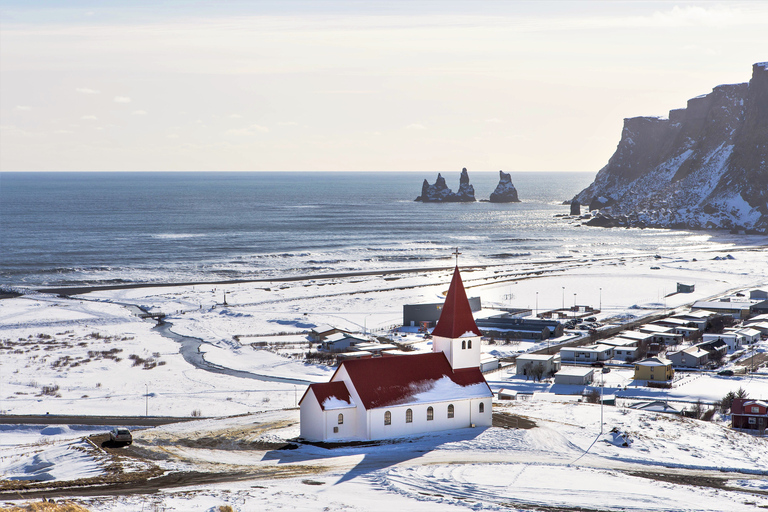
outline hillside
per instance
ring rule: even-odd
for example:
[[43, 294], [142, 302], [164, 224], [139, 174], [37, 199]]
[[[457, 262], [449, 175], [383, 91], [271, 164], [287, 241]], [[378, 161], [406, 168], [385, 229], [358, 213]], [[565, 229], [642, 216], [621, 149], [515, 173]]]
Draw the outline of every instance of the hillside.
[[751, 233], [768, 233], [768, 86], [768, 62], [754, 64], [752, 77], [749, 83], [716, 86], [712, 92], [689, 100], [686, 108], [671, 110], [668, 118], [640, 117], [625, 119], [621, 140], [607, 165], [600, 170], [592, 184], [573, 198], [581, 204], [598, 211], [588, 223], [592, 225], [700, 229], [720, 228]]

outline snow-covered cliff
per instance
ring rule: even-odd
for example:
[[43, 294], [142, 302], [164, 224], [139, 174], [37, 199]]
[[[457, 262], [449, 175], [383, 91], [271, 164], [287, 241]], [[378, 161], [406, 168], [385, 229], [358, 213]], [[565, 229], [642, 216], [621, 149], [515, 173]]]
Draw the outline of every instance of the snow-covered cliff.
[[592, 225], [703, 229], [720, 228], [757, 233], [768, 233], [768, 62], [753, 65], [753, 74], [749, 83], [716, 86], [711, 93], [688, 100], [687, 108], [670, 111], [669, 118], [641, 117], [625, 119], [621, 141], [607, 165], [599, 171], [593, 183], [573, 198], [583, 205], [588, 205], [590, 210], [599, 210], [588, 223]]

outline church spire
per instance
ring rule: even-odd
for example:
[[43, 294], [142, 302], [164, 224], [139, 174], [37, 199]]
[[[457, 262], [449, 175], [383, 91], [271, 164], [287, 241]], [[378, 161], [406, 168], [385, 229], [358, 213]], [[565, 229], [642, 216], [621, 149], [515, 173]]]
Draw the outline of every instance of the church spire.
[[453, 276], [437, 325], [431, 335], [438, 336], [445, 338], [454, 339], [461, 337], [468, 332], [472, 332], [476, 336], [482, 336], [482, 333], [475, 323], [471, 308], [461, 278], [458, 266], [456, 266]]

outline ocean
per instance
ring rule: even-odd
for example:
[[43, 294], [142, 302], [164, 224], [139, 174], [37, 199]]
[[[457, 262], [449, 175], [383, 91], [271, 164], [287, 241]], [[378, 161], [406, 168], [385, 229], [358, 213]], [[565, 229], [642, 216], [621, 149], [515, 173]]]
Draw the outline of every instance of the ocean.
[[[475, 203], [426, 204], [415, 202], [425, 178], [434, 183], [436, 172], [222, 172], [184, 173], [70, 172], [66, 173], [0, 173], [0, 284], [28, 287], [267, 278], [333, 272], [384, 270], [452, 265], [454, 248], [461, 250], [461, 264], [514, 264], [518, 261], [574, 257], [593, 257], [729, 246], [739, 237], [713, 233], [661, 230], [609, 229], [578, 226], [554, 215], [570, 212], [563, 203], [589, 184], [595, 176], [590, 173], [511, 173], [522, 202], [509, 204]], [[469, 172], [477, 199], [487, 199], [498, 182], [498, 172]], [[443, 173], [450, 188], [458, 189], [459, 171]]]

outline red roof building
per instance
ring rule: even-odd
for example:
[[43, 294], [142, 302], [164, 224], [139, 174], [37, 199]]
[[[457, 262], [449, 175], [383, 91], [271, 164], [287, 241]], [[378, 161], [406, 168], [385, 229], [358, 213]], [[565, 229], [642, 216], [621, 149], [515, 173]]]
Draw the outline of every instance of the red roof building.
[[764, 433], [768, 427], [768, 402], [761, 400], [757, 400], [745, 398], [735, 398], [731, 405], [732, 428], [752, 430], [757, 432]]
[[301, 438], [313, 441], [336, 441], [356, 439], [382, 439], [450, 429], [492, 425], [491, 403], [492, 393], [480, 370], [480, 331], [476, 326], [457, 266], [454, 274], [438, 324], [433, 333], [433, 352], [418, 354], [342, 361], [329, 383], [311, 384], [300, 401], [301, 415]]

